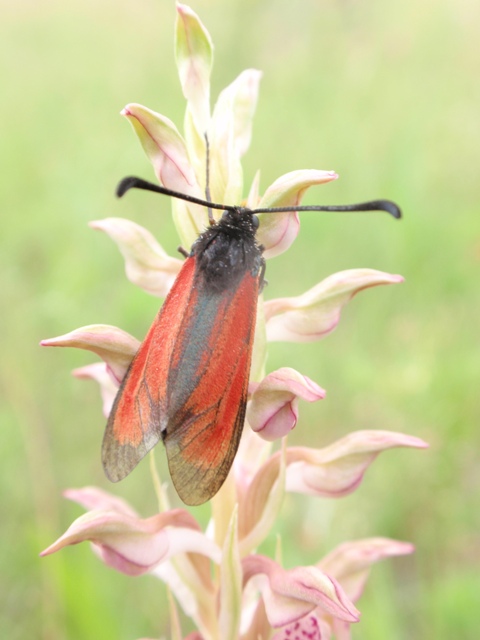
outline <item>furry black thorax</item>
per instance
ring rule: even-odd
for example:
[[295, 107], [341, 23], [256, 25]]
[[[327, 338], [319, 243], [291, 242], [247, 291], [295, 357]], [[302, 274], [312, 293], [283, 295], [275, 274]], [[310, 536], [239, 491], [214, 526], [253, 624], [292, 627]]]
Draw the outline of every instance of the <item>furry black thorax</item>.
[[235, 288], [246, 273], [250, 272], [255, 278], [259, 275], [264, 264], [262, 255], [263, 247], [257, 243], [255, 237], [258, 226], [258, 218], [247, 208], [238, 207], [231, 211], [225, 211], [221, 219], [203, 232], [192, 246], [190, 255], [196, 257], [199, 272], [203, 275], [206, 284], [219, 292], [229, 288]]

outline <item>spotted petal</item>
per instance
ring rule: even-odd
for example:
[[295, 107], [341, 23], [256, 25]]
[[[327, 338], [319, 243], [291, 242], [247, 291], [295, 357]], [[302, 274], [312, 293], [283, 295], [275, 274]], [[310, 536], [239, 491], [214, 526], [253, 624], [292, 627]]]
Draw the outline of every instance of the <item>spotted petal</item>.
[[[297, 638], [304, 640], [329, 640], [331, 636], [329, 625], [317, 615], [313, 612], [288, 625], [273, 635], [271, 640], [293, 640]], [[344, 640], [338, 637], [337, 640]]]

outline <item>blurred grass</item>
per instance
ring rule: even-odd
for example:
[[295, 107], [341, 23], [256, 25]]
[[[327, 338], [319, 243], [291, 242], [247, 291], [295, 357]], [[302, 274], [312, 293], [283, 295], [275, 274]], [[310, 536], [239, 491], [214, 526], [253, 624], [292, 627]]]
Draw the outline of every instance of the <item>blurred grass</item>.
[[[400, 224], [378, 215], [302, 215], [302, 232], [292, 250], [268, 264], [268, 297], [298, 294], [336, 270], [364, 266], [404, 274], [406, 284], [363, 293], [346, 309], [337, 331], [318, 345], [273, 344], [268, 367], [293, 366], [328, 388], [328, 399], [317, 406], [305, 406], [292, 441], [321, 446], [356, 428], [401, 430], [430, 441], [430, 451], [392, 451], [380, 456], [357, 493], [335, 503], [288, 497], [281, 526], [286, 564], [313, 562], [333, 545], [348, 539], [378, 535], [413, 541], [417, 554], [374, 567], [368, 589], [358, 604], [363, 614], [355, 638], [478, 638], [476, 612], [480, 590], [479, 429], [478, 383], [480, 371], [478, 327], [480, 246], [478, 175], [480, 137], [479, 6], [466, 0], [366, 1], [192, 1], [215, 41], [214, 95], [247, 66], [264, 71], [252, 146], [244, 162], [247, 183], [260, 167], [263, 189], [280, 174], [298, 168], [336, 169], [341, 180], [310, 192], [305, 202], [332, 203], [386, 197], [399, 201], [406, 216]], [[0, 73], [2, 79], [1, 176], [2, 227], [0, 265], [2, 284], [2, 446], [0, 452], [0, 480], [2, 488], [0, 630], [9, 640], [100, 637], [106, 640], [158, 635], [167, 623], [163, 587], [149, 577], [130, 579], [107, 570], [83, 544], [41, 561], [36, 554], [64, 531], [81, 510], [61, 499], [62, 488], [94, 484], [109, 489], [98, 462], [103, 422], [96, 388], [70, 378], [69, 370], [91, 361], [87, 353], [38, 349], [38, 341], [93, 322], [116, 324], [138, 336], [144, 335], [159, 305], [125, 281], [121, 257], [106, 237], [87, 228], [88, 221], [111, 215], [128, 217], [151, 229], [172, 254], [177, 246], [167, 202], [135, 193], [119, 203], [111, 194], [118, 179], [133, 172], [150, 178], [151, 170], [129, 128], [116, 114], [128, 102], [140, 102], [169, 116], [181, 126], [184, 108], [172, 56], [174, 2], [48, 1], [2, 5]], [[113, 491], [128, 498], [147, 516], [156, 509], [146, 464]], [[300, 527], [304, 510], [309, 512], [308, 526]]]

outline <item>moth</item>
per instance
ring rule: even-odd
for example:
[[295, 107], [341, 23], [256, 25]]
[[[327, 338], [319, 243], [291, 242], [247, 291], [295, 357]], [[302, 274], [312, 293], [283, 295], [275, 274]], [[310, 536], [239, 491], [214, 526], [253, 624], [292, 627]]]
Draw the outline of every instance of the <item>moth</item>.
[[[127, 177], [118, 186], [117, 195], [122, 196], [132, 187], [157, 192], [207, 207], [211, 224], [197, 239], [189, 252], [182, 251], [186, 259], [158, 314], [132, 362], [119, 389], [108, 420], [102, 447], [102, 460], [107, 477], [114, 482], [122, 480], [161, 439], [164, 443], [172, 482], [180, 498], [188, 505], [199, 505], [214, 497], [226, 479], [238, 448], [245, 417], [258, 296], [264, 284], [265, 266], [262, 247], [255, 238], [260, 223], [257, 214], [295, 211], [363, 211], [384, 210], [396, 218], [401, 218], [400, 208], [389, 200], [378, 200], [359, 204], [338, 206], [296, 206], [256, 209], [214, 203], [170, 190], [135, 177]], [[222, 216], [216, 223], [210, 209], [223, 210]]]

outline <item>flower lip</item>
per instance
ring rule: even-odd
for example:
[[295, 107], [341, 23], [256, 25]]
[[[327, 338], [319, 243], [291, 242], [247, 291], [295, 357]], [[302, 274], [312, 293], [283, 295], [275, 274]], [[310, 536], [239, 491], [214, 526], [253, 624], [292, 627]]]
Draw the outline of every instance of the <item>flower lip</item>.
[[244, 574], [244, 585], [252, 578], [261, 592], [269, 622], [274, 627], [284, 626], [301, 618], [318, 607], [325, 613], [329, 614], [338, 619], [351, 623], [358, 622], [360, 613], [346, 595], [338, 582], [314, 566], [298, 567], [288, 570], [284, 569], [271, 559], [260, 555], [249, 555], [242, 562]]

